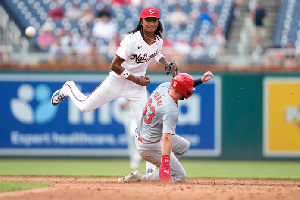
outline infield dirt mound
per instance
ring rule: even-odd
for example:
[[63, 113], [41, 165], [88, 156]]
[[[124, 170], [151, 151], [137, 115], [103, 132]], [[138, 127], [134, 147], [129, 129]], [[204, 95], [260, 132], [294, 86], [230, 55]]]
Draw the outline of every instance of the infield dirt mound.
[[39, 181], [51, 183], [51, 187], [3, 193], [0, 193], [0, 200], [52, 200], [56, 199], [65, 200], [80, 200], [84, 199], [91, 200], [102, 200], [107, 199], [111, 200], [118, 199], [127, 200], [131, 199], [140, 200], [164, 200], [194, 199], [217, 200], [255, 200], [300, 200], [300, 181], [276, 180], [258, 180], [224, 179], [187, 179], [184, 183], [168, 184], [163, 184], [158, 182], [144, 183], [117, 183], [117, 178], [103, 178], [69, 177], [27, 177], [5, 176], [0, 176], [0, 181]]

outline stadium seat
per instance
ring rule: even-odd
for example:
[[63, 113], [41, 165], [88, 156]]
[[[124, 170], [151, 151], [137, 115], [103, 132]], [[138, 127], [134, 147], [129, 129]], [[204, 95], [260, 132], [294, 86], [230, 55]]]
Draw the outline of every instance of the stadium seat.
[[300, 11], [299, 13], [300, 5], [300, 1], [294, 0], [284, 0], [281, 4], [279, 10], [273, 34], [273, 45], [277, 45], [284, 46], [289, 42], [295, 42], [300, 39], [298, 32], [300, 29], [299, 23], [300, 19]]
[[[8, 9], [11, 16], [19, 27], [24, 32], [25, 28], [32, 25], [39, 29], [46, 21], [49, 10], [55, 6], [56, 2], [49, 0], [1, 0], [6, 9]], [[139, 13], [142, 8], [140, 7], [133, 7], [132, 5], [124, 6], [106, 5], [105, 1], [89, 0], [79, 1], [81, 9], [86, 4], [91, 5], [95, 13], [99, 11], [103, 6], [107, 6], [111, 9], [113, 18], [116, 20], [118, 29], [121, 34], [124, 34], [134, 29], [139, 19]], [[184, 26], [179, 26], [163, 23], [165, 32], [165, 34], [174, 39], [179, 35], [178, 33], [183, 33], [190, 38], [190, 43], [195, 35], [201, 35], [204, 39], [209, 33], [214, 28], [210, 25], [197, 21]], [[219, 17], [217, 26], [223, 27], [222, 28], [226, 37], [228, 37], [228, 32], [232, 18], [233, 9], [234, 5], [233, 0], [222, 0], [220, 4], [215, 5], [212, 3], [205, 3], [209, 10], [215, 12]], [[157, 6], [161, 10], [162, 20], [160, 21], [164, 22], [164, 18], [178, 5], [182, 7], [183, 11], [187, 14], [194, 10], [199, 10], [202, 3], [193, 3], [188, 0], [180, 0], [176, 3], [170, 5], [163, 1]], [[288, 39], [299, 40], [300, 42], [300, 37], [297, 32], [299, 29], [298, 20], [299, 22], [300, 12], [295, 11], [300, 9], [300, 1], [294, 1], [294, 4], [299, 7], [295, 7], [293, 13], [291, 13], [292, 20], [291, 21], [291, 28], [286, 35]], [[83, 31], [86, 31], [84, 26], [79, 24], [76, 22], [68, 22], [55, 22], [55, 32], [58, 33], [60, 28], [66, 28], [64, 29], [73, 33], [79, 33]], [[284, 24], [284, 20], [279, 17], [277, 21], [277, 28], [274, 32], [274, 42], [278, 42], [282, 41], [282, 28]], [[280, 10], [279, 15], [284, 16], [286, 15], [286, 11], [289, 6], [288, 0], [285, 0], [282, 4]], [[63, 8], [67, 8], [72, 5], [73, 0], [66, 0]], [[97, 45], [109, 45], [99, 41], [97, 41]], [[103, 53], [107, 52], [104, 47]], [[210, 57], [209, 62], [213, 61]], [[207, 57], [203, 56], [203, 60]]]

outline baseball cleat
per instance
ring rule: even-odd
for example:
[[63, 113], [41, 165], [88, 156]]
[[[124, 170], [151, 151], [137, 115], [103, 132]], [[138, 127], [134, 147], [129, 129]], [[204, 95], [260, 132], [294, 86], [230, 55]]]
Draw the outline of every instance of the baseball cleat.
[[157, 171], [156, 168], [148, 168], [146, 171], [147, 174], [151, 174]]
[[57, 90], [57, 91], [53, 93], [51, 100], [52, 105], [55, 106], [62, 102], [65, 98], [65, 97], [61, 92], [61, 90]]
[[142, 176], [138, 170], [134, 170], [134, 171], [124, 177], [120, 178], [118, 178], [118, 182], [121, 183], [137, 182], [141, 181]]

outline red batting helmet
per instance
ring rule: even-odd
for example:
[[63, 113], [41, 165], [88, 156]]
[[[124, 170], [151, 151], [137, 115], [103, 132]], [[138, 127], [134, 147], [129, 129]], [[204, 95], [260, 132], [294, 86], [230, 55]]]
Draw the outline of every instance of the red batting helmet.
[[145, 8], [141, 11], [140, 16], [141, 19], [145, 18], [149, 18], [151, 17], [160, 19], [158, 18], [160, 18], [159, 15], [159, 10], [156, 8], [152, 7], [148, 7], [146, 8]]
[[177, 91], [183, 94], [186, 99], [187, 99], [194, 93], [192, 92], [196, 89], [192, 86], [194, 85], [194, 80], [192, 76], [186, 73], [179, 73], [179, 74], [175, 76], [172, 80], [171, 87], [172, 88]]

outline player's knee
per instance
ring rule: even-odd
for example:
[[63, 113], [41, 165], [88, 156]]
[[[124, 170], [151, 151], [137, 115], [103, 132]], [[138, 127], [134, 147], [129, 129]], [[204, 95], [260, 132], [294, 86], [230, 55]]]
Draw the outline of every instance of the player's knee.
[[84, 107], [80, 109], [83, 113], [86, 113], [91, 111], [91, 110]]
[[184, 181], [186, 177], [186, 173], [184, 169], [182, 169], [178, 174], [174, 175], [175, 174], [171, 175], [171, 182], [183, 182]]
[[184, 169], [181, 171], [180, 177], [184, 180], [186, 177], [186, 173]]
[[184, 144], [183, 142], [183, 149], [185, 149], [187, 151], [190, 147], [190, 142], [188, 140], [185, 140]]
[[76, 84], [72, 81], [66, 81], [65, 85], [75, 86], [74, 85]]
[[82, 111], [84, 113], [90, 112], [92, 109], [91, 109], [84, 105], [87, 105], [83, 102], [79, 108], [81, 112]]
[[85, 109], [81, 109], [82, 112], [85, 113], [89, 112], [89, 111]]
[[186, 176], [186, 172], [184, 170], [183, 176], [183, 180], [185, 180]]
[[182, 149], [181, 156], [185, 154], [189, 149], [190, 147], [190, 142], [186, 140], [183, 144], [182, 142], [182, 147], [181, 151]]

